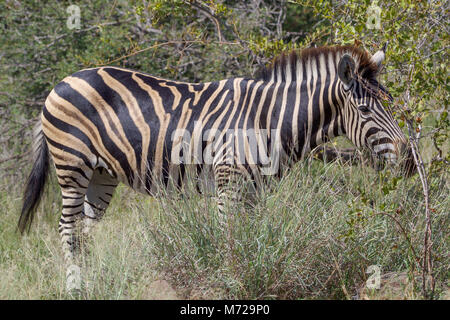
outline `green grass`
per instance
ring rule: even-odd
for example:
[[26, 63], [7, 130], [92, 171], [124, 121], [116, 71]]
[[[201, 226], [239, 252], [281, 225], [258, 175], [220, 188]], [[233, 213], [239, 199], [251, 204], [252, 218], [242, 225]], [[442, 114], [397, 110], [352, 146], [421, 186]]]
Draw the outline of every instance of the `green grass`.
[[[44, 196], [31, 232], [22, 238], [15, 230], [21, 203], [21, 183], [14, 184], [5, 178], [0, 191], [0, 299], [57, 299], [78, 298], [101, 299], [139, 299], [148, 297], [151, 284], [156, 279], [166, 279], [181, 298], [278, 299], [351, 299], [367, 279], [366, 269], [371, 265], [381, 265], [382, 273], [407, 271], [410, 276], [419, 271], [413, 252], [420, 256], [422, 252], [424, 225], [424, 207], [420, 181], [417, 176], [410, 179], [398, 179], [388, 170], [376, 172], [366, 167], [354, 167], [305, 161], [296, 165], [279, 181], [270, 181], [270, 190], [262, 190], [253, 208], [239, 204], [230, 204], [227, 229], [221, 227], [213, 198], [200, 195], [187, 185], [184, 197], [164, 196], [156, 199], [137, 194], [125, 186], [119, 187], [103, 220], [94, 230], [83, 257], [83, 278], [85, 284], [79, 297], [71, 297], [65, 293], [65, 272], [57, 228], [61, 207], [58, 187], [53, 178]], [[430, 177], [431, 204], [433, 209], [433, 260], [438, 293], [449, 284], [449, 232], [448, 215], [450, 204], [448, 177], [443, 173]], [[420, 297], [420, 283], [416, 283], [413, 297]], [[404, 234], [393, 218], [404, 228]]]

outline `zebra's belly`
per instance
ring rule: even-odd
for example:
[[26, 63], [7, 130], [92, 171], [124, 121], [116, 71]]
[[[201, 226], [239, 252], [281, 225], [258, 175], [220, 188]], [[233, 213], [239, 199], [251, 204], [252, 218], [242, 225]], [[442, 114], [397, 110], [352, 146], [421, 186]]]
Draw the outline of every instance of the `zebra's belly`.
[[100, 167], [105, 168], [112, 177], [116, 177], [118, 181], [128, 186], [134, 190], [141, 193], [157, 197], [159, 196], [172, 195], [179, 193], [194, 192], [199, 192], [203, 194], [212, 196], [215, 192], [215, 183], [214, 179], [213, 166], [204, 164], [200, 165], [191, 164], [187, 165], [182, 164], [171, 165], [169, 169], [162, 172], [158, 175], [152, 172], [147, 172], [145, 176], [139, 176], [137, 172], [131, 173], [131, 176], [117, 175], [103, 162], [99, 161]]

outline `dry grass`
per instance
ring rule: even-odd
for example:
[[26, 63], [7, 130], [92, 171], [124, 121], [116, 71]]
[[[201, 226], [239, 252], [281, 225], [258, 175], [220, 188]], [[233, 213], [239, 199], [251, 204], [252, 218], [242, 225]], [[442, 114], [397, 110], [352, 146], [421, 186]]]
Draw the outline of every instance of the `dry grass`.
[[[38, 217], [29, 235], [21, 238], [15, 230], [21, 203], [20, 184], [11, 187], [11, 181], [4, 180], [0, 192], [0, 299], [142, 299], [153, 298], [224, 299], [352, 299], [370, 275], [365, 273], [369, 265], [381, 265], [382, 273], [395, 272], [417, 273], [418, 267], [413, 252], [422, 252], [424, 218], [420, 182], [417, 177], [407, 180], [397, 179], [387, 170], [377, 173], [368, 168], [354, 167], [306, 161], [295, 166], [281, 181], [270, 182], [271, 190], [262, 190], [254, 207], [231, 204], [227, 229], [220, 228], [213, 199], [198, 194], [188, 186], [184, 197], [162, 197], [155, 199], [137, 194], [123, 186], [119, 187], [104, 219], [93, 232], [83, 259], [83, 286], [81, 296], [73, 297], [65, 293], [65, 274], [57, 227], [61, 207], [59, 192], [54, 180], [50, 185], [38, 210]], [[448, 212], [450, 207], [449, 186], [446, 175], [442, 174], [430, 179], [433, 214], [434, 265], [438, 293], [446, 288], [449, 274]], [[394, 220], [379, 212], [391, 214], [406, 231], [405, 235]], [[420, 290], [418, 284], [409, 297], [419, 298]]]

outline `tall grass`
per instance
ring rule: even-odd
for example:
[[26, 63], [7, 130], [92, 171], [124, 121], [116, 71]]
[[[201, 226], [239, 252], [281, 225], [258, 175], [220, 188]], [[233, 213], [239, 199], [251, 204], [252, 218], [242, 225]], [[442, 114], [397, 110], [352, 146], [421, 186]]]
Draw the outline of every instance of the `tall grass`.
[[[231, 205], [227, 231], [220, 228], [212, 199], [203, 198], [197, 194], [180, 199], [162, 198], [162, 209], [157, 220], [146, 221], [152, 231], [151, 236], [161, 268], [173, 276], [173, 281], [191, 287], [199, 286], [219, 288], [220, 298], [281, 298], [285, 299], [308, 298], [351, 298], [368, 277], [366, 271], [369, 265], [380, 265], [383, 271], [396, 271], [413, 270], [419, 267], [415, 260], [414, 251], [420, 253], [424, 227], [424, 212], [420, 184], [415, 178], [411, 180], [399, 180], [385, 171], [379, 175], [367, 168], [344, 167], [334, 164], [325, 165], [318, 163], [308, 165], [304, 163], [294, 167], [281, 181], [272, 181], [271, 190], [262, 192], [254, 208], [246, 209], [239, 205]], [[448, 269], [448, 236], [448, 211], [449, 205], [448, 186], [444, 180], [434, 181], [434, 201], [436, 205], [434, 219], [434, 250], [436, 257], [436, 276], [446, 280]], [[403, 234], [400, 225], [406, 230]]]
[[[199, 194], [191, 184], [187, 185], [182, 196], [167, 194], [155, 199], [137, 194], [125, 187], [119, 187], [103, 220], [93, 231], [83, 255], [83, 288], [79, 298], [102, 299], [136, 299], [149, 297], [150, 284], [157, 279], [166, 278], [180, 298], [281, 299], [351, 299], [368, 278], [367, 269], [370, 265], [380, 265], [383, 272], [407, 272], [412, 278], [420, 266], [415, 256], [421, 254], [425, 219], [420, 181], [416, 178], [400, 179], [388, 170], [376, 172], [369, 168], [305, 161], [296, 165], [280, 180], [270, 181], [268, 188], [261, 191], [253, 205], [229, 204], [227, 225], [221, 224], [213, 198]], [[4, 180], [0, 195], [0, 298], [60, 299], [75, 298], [65, 293], [65, 273], [57, 228], [57, 223], [61, 209], [59, 191], [53, 179], [39, 208], [38, 217], [29, 235], [21, 238], [15, 230], [20, 206], [20, 185]], [[449, 271], [448, 214], [450, 206], [448, 177], [442, 176], [430, 178], [433, 212], [433, 259], [438, 291], [447, 286]], [[419, 297], [420, 288], [414, 291], [413, 297]]]

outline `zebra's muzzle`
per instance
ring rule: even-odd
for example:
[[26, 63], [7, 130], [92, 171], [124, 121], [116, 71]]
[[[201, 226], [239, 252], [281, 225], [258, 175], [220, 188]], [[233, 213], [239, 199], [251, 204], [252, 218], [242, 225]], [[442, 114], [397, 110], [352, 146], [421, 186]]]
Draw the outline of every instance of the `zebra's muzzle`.
[[406, 143], [399, 143], [396, 148], [397, 150], [398, 164], [399, 164], [403, 174], [405, 174], [406, 177], [410, 177], [415, 174], [417, 169], [416, 166], [411, 146], [409, 146], [409, 144], [405, 142]]
[[382, 169], [386, 164], [395, 165], [401, 170], [401, 174], [405, 175], [405, 177], [409, 177], [413, 175], [416, 171], [416, 167], [411, 147], [410, 147], [406, 141], [401, 140], [393, 141], [388, 138], [383, 138], [373, 141], [371, 146], [374, 163], [377, 170]]

